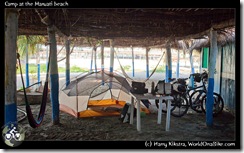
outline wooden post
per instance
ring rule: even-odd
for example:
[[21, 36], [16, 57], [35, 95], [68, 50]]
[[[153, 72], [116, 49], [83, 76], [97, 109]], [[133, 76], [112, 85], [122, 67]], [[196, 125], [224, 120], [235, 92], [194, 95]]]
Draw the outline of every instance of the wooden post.
[[110, 40], [110, 73], [113, 73], [114, 61], [114, 42], [111, 38]]
[[[114, 42], [111, 38], [110, 40], [110, 74], [113, 74], [114, 60]], [[111, 81], [112, 77], [110, 77], [110, 81], [109, 84], [110, 90], [112, 87], [112, 79]]]
[[48, 56], [49, 49], [49, 45], [47, 45], [46, 48], [46, 71], [48, 68], [48, 64], [49, 54]]
[[200, 74], [202, 71], [202, 64], [203, 60], [202, 62], [203, 52], [203, 48], [201, 48], [200, 59], [199, 70]]
[[94, 60], [95, 72], [97, 72], [97, 62], [96, 58], [97, 54], [96, 53], [97, 47], [95, 46], [93, 47], [94, 53]]
[[169, 82], [169, 80], [167, 79], [172, 78], [172, 65], [171, 54], [171, 50], [170, 45], [168, 42], [166, 45], [166, 56], [167, 54], [166, 59], [166, 77], [165, 82]]
[[165, 55], [166, 53], [165, 60], [165, 82], [168, 82], [168, 58], [167, 55], [168, 57], [167, 53], [168, 54], [166, 50]]
[[104, 85], [104, 44], [102, 40], [101, 47], [101, 63], [102, 77], [102, 85]]
[[150, 48], [146, 48], [146, 78], [149, 78], [149, 54], [148, 54], [150, 50]]
[[59, 124], [59, 77], [58, 73], [57, 56], [57, 47], [56, 43], [55, 30], [53, 25], [51, 25], [47, 27], [49, 41], [50, 43], [50, 78], [51, 90], [50, 97], [52, 105], [52, 120], [54, 125], [57, 124]]
[[220, 93], [221, 76], [221, 58], [222, 58], [221, 56], [222, 52], [222, 48], [220, 48], [219, 50], [218, 48], [216, 59], [216, 64], [214, 78], [215, 81], [214, 81], [216, 85], [214, 87], [214, 92], [221, 94]]
[[177, 63], [176, 73], [176, 77], [178, 80], [179, 76], [179, 67], [180, 57], [180, 53], [178, 49]]
[[66, 51], [66, 85], [67, 87], [70, 83], [70, 40], [66, 37], [65, 41]]
[[28, 51], [28, 45], [29, 47], [28, 43], [28, 39], [27, 38], [26, 51], [26, 87], [30, 86], [29, 85], [29, 64]]
[[133, 46], [131, 46], [132, 52], [132, 77], [136, 76], [135, 75], [134, 66], [134, 53]]
[[37, 65], [37, 81], [40, 82], [40, 56], [39, 52], [40, 48], [39, 44], [35, 44], [37, 45], [37, 53], [36, 51], [37, 59], [36, 58]]
[[90, 72], [92, 72], [93, 60], [93, 49], [92, 47], [91, 57], [90, 70]]
[[217, 31], [214, 31], [212, 28], [210, 31], [210, 50], [209, 65], [208, 69], [209, 73], [208, 80], [208, 89], [207, 93], [206, 110], [206, 122], [207, 126], [212, 126], [213, 124], [213, 103], [214, 99], [213, 95], [214, 85], [214, 72], [216, 64], [216, 59], [218, 50], [217, 41]]
[[9, 123], [13, 123], [17, 126], [18, 122], [17, 121], [17, 109], [16, 100], [17, 102], [16, 93], [16, 54], [17, 44], [16, 46], [18, 31], [18, 10], [16, 9], [5, 9], [5, 52], [4, 50], [5, 56], [5, 68], [3, 73], [5, 73], [5, 84], [4, 82], [5, 102], [4, 121], [5, 125]]
[[[190, 57], [189, 55], [190, 60], [191, 72], [191, 74], [194, 74], [195, 73], [194, 68], [193, 59], [192, 55], [193, 53], [193, 49], [191, 49], [190, 51], [189, 49], [189, 53]], [[194, 87], [194, 79], [192, 75], [190, 78], [190, 86], [193, 87]]]

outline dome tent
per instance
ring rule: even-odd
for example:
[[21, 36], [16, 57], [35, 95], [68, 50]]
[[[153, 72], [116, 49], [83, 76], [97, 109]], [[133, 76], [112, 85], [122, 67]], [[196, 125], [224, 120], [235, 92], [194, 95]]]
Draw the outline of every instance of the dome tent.
[[[131, 99], [129, 92], [131, 87], [129, 83], [126, 78], [119, 74], [115, 72], [111, 73], [107, 71], [99, 71], [97, 72], [88, 72], [80, 76], [75, 77], [68, 86], [60, 90], [59, 95], [60, 110], [76, 117], [88, 117], [103, 116], [107, 116], [120, 115], [121, 110], [126, 103], [130, 103]], [[144, 104], [141, 102], [141, 110], [144, 111], [149, 112]]]

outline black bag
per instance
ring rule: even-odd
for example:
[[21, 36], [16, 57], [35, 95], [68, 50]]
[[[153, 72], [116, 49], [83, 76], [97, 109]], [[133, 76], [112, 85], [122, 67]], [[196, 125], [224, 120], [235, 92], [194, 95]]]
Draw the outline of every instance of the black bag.
[[186, 85], [186, 79], [180, 78], [179, 79], [178, 77], [177, 82], [183, 85]]
[[179, 83], [174, 83], [173, 86], [173, 90], [177, 92], [182, 93], [186, 92], [186, 85], [183, 85]]
[[131, 93], [141, 94], [148, 93], [148, 89], [144, 87], [146, 86], [144, 82], [140, 82], [132, 81], [132, 87], [130, 91], [131, 91]]
[[194, 81], [199, 82], [201, 82], [201, 74], [200, 73], [196, 73], [192, 76], [194, 76]]

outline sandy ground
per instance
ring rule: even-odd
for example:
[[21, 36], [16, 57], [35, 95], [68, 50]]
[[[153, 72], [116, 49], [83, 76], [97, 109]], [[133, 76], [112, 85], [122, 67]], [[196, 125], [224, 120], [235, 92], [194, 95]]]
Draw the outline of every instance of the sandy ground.
[[[214, 127], [206, 127], [206, 117], [204, 113], [197, 113], [190, 109], [186, 115], [179, 118], [171, 116], [170, 127], [170, 131], [165, 131], [166, 117], [165, 113], [162, 114], [162, 123], [157, 125], [157, 109], [153, 100], [151, 104], [149, 109], [151, 113], [141, 117], [141, 122], [142, 132], [138, 132], [136, 126], [136, 118], [134, 118], [134, 124], [132, 125], [128, 123], [123, 123], [119, 120], [119, 116], [83, 118], [76, 118], [70, 115], [60, 111], [60, 124], [56, 125], [52, 125], [52, 109], [49, 101], [47, 105], [44, 119], [41, 126], [34, 129], [30, 127], [27, 118], [20, 122], [19, 125], [25, 129], [25, 140], [28, 141], [98, 141], [172, 141], [233, 141], [235, 142], [237, 137], [236, 124], [236, 117], [225, 110], [220, 114], [213, 118]], [[34, 114], [38, 114], [40, 105], [30, 105]], [[25, 106], [17, 106], [22, 109], [25, 110]], [[150, 86], [151, 80], [147, 82], [147, 86]], [[21, 118], [21, 113], [17, 115]]]
[[[25, 140], [30, 141], [73, 141], [94, 140], [92, 141], [103, 140], [107, 140], [112, 141], [117, 140], [136, 141], [140, 140], [145, 141], [153, 140], [151, 141], [235, 141], [236, 135], [235, 129], [236, 125], [234, 116], [225, 111], [218, 116], [214, 117], [214, 126], [210, 128], [206, 126], [205, 122], [206, 118], [204, 113], [196, 113], [192, 110], [188, 110], [188, 114], [179, 118], [171, 116], [170, 130], [165, 132], [166, 114], [162, 113], [162, 121], [161, 125], [157, 124], [157, 109], [153, 103], [150, 107], [151, 113], [141, 117], [142, 132], [138, 132], [136, 128], [136, 118], [134, 118], [134, 124], [132, 125], [128, 123], [123, 123], [119, 120], [119, 116], [83, 118], [76, 118], [63, 112], [60, 112], [60, 125], [52, 125], [51, 103], [48, 103], [47, 106], [44, 120], [41, 126], [35, 129], [31, 128], [26, 118], [18, 124], [26, 130], [26, 136]], [[32, 105], [33, 114], [37, 114], [39, 111], [39, 105]], [[19, 106], [19, 108], [24, 109], [24, 106]]]

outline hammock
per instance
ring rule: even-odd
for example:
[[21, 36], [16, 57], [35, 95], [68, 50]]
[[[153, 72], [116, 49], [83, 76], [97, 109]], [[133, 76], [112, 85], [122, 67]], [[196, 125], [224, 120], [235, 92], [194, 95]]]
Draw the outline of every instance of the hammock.
[[[120, 62], [116, 52], [115, 50], [115, 54], [120, 66], [122, 72], [125, 77], [131, 81], [133, 81], [133, 79], [128, 76]], [[158, 62], [156, 66], [148, 78], [143, 81], [144, 82], [148, 81], [152, 75], [153, 75], [157, 68], [160, 63], [160, 62], [162, 59], [165, 53], [164, 51]]]
[[48, 92], [48, 80], [49, 66], [50, 60], [50, 56], [49, 54], [49, 59], [48, 63], [46, 76], [45, 81], [43, 92], [41, 106], [40, 105], [40, 110], [37, 120], [34, 119], [29, 102], [28, 101], [25, 88], [23, 76], [21, 66], [20, 57], [19, 53], [17, 53], [17, 57], [19, 64], [20, 69], [21, 77], [23, 88], [25, 98], [26, 110], [27, 116], [29, 123], [32, 128], [36, 128], [40, 126], [43, 120], [45, 112], [46, 105]]

